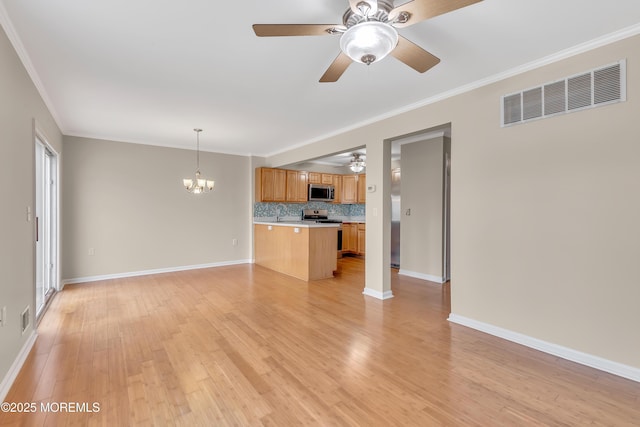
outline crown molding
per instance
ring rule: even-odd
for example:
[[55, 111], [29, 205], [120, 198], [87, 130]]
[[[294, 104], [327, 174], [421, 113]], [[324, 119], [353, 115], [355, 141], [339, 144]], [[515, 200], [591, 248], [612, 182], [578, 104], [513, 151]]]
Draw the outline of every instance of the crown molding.
[[267, 158], [331, 138], [401, 114], [463, 94], [474, 90], [542, 67], [572, 57], [640, 34], [640, 23], [639, 23], [569, 48], [491, 76], [453, 89], [388, 112], [320, 136], [291, 146], [285, 149], [265, 155]]
[[13, 47], [42, 99], [48, 110], [62, 134], [65, 134], [65, 130], [59, 115], [41, 80], [21, 39], [17, 33], [13, 24], [9, 17], [3, 2], [0, 2], [0, 23]]

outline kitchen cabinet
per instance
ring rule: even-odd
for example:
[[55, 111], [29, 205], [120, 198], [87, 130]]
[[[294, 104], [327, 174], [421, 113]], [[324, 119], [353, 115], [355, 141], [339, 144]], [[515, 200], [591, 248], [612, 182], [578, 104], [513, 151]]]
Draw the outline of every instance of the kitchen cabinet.
[[340, 178], [342, 179], [341, 203], [345, 204], [366, 203], [366, 174], [361, 174], [359, 175], [344, 175]]
[[323, 225], [306, 225], [254, 224], [254, 242], [255, 264], [307, 281], [334, 277], [333, 273], [337, 268], [336, 250], [337, 246], [337, 225], [331, 226]]
[[360, 255], [365, 255], [366, 237], [366, 225], [363, 223], [356, 223], [344, 222], [342, 226], [342, 250], [343, 254], [348, 253]]
[[308, 184], [318, 184], [333, 185], [335, 190], [333, 203], [352, 204], [366, 202], [366, 178], [365, 174], [357, 175], [350, 175], [328, 174], [322, 173], [261, 167], [256, 169], [255, 176], [255, 202], [277, 202], [306, 203], [308, 196]]
[[308, 197], [307, 192], [307, 185], [308, 175], [306, 171], [286, 170], [286, 202], [306, 202]]
[[286, 191], [287, 177], [286, 170], [269, 168], [257, 168], [255, 172], [255, 198], [257, 202], [282, 202], [286, 201]]
[[362, 175], [358, 175], [357, 186], [357, 203], [366, 203], [366, 174], [360, 174]]
[[344, 222], [342, 226], [342, 249], [343, 253], [357, 253], [357, 223], [348, 223]]
[[358, 223], [357, 226], [357, 252], [360, 256], [365, 254], [366, 240], [366, 227], [364, 223]]
[[334, 199], [333, 204], [337, 204], [341, 203], [342, 197], [342, 175], [334, 175], [333, 178], [333, 183], [335, 192], [334, 193]]
[[309, 172], [308, 175], [308, 183], [311, 184], [321, 184], [322, 178], [321, 179], [322, 174], [317, 172]]
[[357, 202], [357, 175], [343, 175], [342, 179], [341, 204], [353, 204]]

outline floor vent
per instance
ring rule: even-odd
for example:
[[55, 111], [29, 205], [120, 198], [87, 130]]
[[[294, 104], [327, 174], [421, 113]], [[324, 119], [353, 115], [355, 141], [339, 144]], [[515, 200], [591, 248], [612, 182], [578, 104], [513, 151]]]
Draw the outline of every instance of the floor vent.
[[501, 104], [502, 108], [501, 123], [503, 127], [566, 113], [624, 101], [626, 100], [626, 59], [621, 61], [557, 81], [503, 96]]
[[22, 333], [23, 335], [30, 325], [30, 318], [31, 320], [30, 312], [30, 308], [31, 307], [27, 306], [21, 315], [21, 323]]

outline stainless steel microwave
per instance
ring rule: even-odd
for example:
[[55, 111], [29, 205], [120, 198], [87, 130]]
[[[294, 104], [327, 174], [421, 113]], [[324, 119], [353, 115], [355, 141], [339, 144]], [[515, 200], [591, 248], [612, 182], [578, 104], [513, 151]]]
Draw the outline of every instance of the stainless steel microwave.
[[335, 197], [335, 191], [334, 186], [330, 185], [316, 184], [309, 184], [308, 191], [308, 201], [322, 201], [329, 202], [334, 201]]

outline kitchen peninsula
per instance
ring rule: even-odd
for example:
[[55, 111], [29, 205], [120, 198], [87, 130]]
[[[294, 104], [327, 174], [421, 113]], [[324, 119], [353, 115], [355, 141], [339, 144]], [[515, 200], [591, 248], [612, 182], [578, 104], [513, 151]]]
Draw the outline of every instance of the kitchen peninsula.
[[320, 224], [296, 221], [292, 222], [254, 222], [255, 264], [307, 281], [334, 277], [333, 273], [337, 268], [337, 231], [341, 224]]

